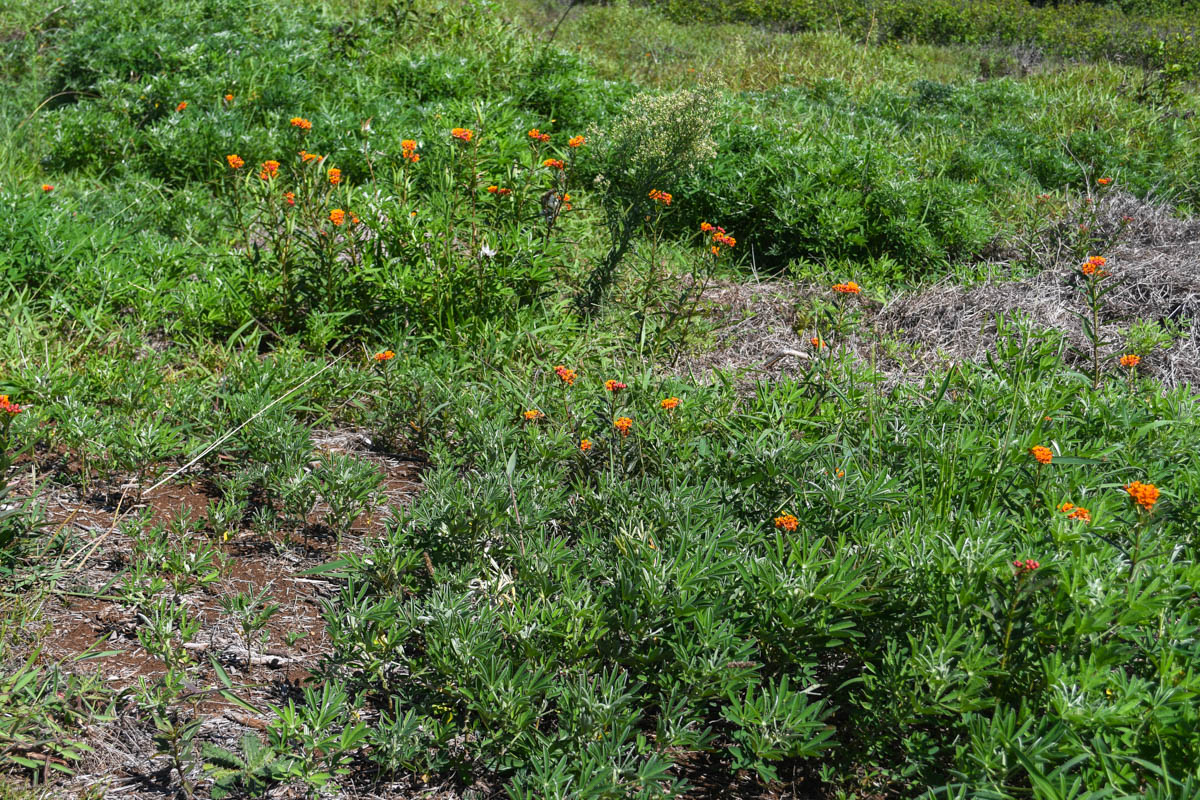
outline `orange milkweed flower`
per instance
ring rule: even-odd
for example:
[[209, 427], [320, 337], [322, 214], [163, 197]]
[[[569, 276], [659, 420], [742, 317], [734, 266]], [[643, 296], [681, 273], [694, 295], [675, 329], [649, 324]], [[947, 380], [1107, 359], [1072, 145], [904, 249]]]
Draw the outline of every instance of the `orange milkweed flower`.
[[627, 384], [611, 379], [610, 379], [605, 382], [605, 387], [606, 391], [615, 393], [628, 388]]
[[0, 395], [0, 413], [6, 414], [10, 416], [16, 416], [24, 411], [23, 407], [18, 404], [11, 402], [8, 395]]
[[290, 119], [290, 125], [304, 131], [311, 130], [312, 124], [309, 120], [299, 117], [294, 117]]
[[821, 349], [826, 346], [825, 342], [818, 337], [811, 337], [810, 342], [811, 346], [817, 349]]
[[790, 513], [786, 513], [774, 518], [774, 524], [776, 528], [790, 532], [794, 532], [798, 527], [799, 519]]
[[395, 352], [389, 349], [376, 353], [373, 357], [374, 361], [379, 362], [384, 362], [389, 361], [395, 358]]
[[568, 146], [572, 148], [578, 148], [582, 146], [586, 143], [586, 138], [580, 134], [576, 136], [572, 137], [568, 140]]
[[498, 185], [489, 185], [486, 190], [489, 193], [494, 194], [498, 193], [499, 189]]
[[1138, 505], [1148, 512], [1151, 511], [1158, 500], [1160, 495], [1159, 489], [1152, 484], [1147, 484], [1136, 481], [1124, 487], [1134, 501]]
[[628, 436], [633, 426], [633, 421], [630, 417], [625, 416], [617, 418], [614, 422], [614, 426], [623, 436]]
[[299, 155], [303, 163], [307, 163], [314, 160], [320, 160], [323, 158], [317, 154], [307, 152], [306, 150], [299, 151]]
[[1097, 184], [1101, 186], [1106, 186], [1112, 182], [1112, 178], [1102, 177], [1097, 180]]
[[259, 176], [263, 180], [268, 180], [272, 179], [276, 176], [280, 165], [278, 161], [270, 160], [263, 162]]
[[710, 247], [710, 251], [713, 256], [718, 256], [720, 252], [720, 248], [714, 245]]
[[660, 403], [661, 408], [668, 411], [672, 411], [678, 407], [680, 403], [680, 398], [672, 396], [664, 399]]
[[655, 189], [651, 189], [648, 195], [649, 198], [665, 206], [670, 206], [673, 200], [673, 195], [669, 193]]
[[336, 226], [341, 226], [345, 220], [345, 211], [341, 209], [334, 209], [330, 211], [329, 220]]
[[524, 419], [529, 422], [534, 422], [545, 416], [544, 413], [537, 409], [530, 409], [523, 412]]
[[229, 166], [234, 169], [239, 169], [244, 166], [244, 160], [236, 154], [231, 154], [226, 156], [226, 159]]
[[181, 112], [186, 109], [188, 105], [188, 101], [181, 101], [176, 107], [176, 112]]
[[234, 99], [234, 95], [230, 93], [225, 94], [223, 99], [227, 104], [231, 104]]
[[562, 365], [558, 365], [554, 369], [557, 376], [568, 386], [573, 386], [577, 376], [576, 372]]
[[289, 191], [284, 193], [284, 197], [285, 201], [290, 206], [295, 206], [295, 197], [294, 193]]
[[713, 241], [719, 244], [725, 245], [731, 248], [736, 245], [736, 239], [733, 237], [727, 234], [722, 230], [718, 229], [718, 232], [713, 235]]
[[855, 281], [849, 281], [847, 282], [835, 284], [832, 289], [835, 293], [846, 294], [852, 294], [856, 295], [861, 293], [861, 288]]
[[543, 166], [561, 170], [565, 168], [565, 165], [563, 161], [558, 159], [548, 158], [543, 161]]
[[1089, 524], [1092, 520], [1089, 510], [1069, 502], [1065, 502], [1058, 507], [1059, 511], [1067, 515], [1067, 519], [1082, 521]]
[[415, 140], [407, 139], [401, 141], [401, 146], [402, 150], [401, 157], [413, 163], [417, 163], [420, 159], [420, 155], [416, 152], [417, 148], [417, 143]]
[[451, 136], [465, 143], [469, 143], [472, 139], [474, 132], [469, 129], [458, 127], [451, 129]]
[[711, 224], [705, 221], [700, 224], [700, 230], [705, 233], [715, 230], [715, 227]]
[[549, 142], [550, 138], [550, 134], [542, 133], [536, 127], [528, 132], [528, 136], [533, 140], [543, 143]]
[[592, 449], [592, 442], [588, 439], [585, 438], [580, 441], [579, 448], [581, 452], [586, 452]]
[[341, 170], [337, 168], [330, 168], [327, 173], [330, 184], [335, 186], [341, 183]]
[[1043, 465], [1051, 463], [1053, 457], [1053, 453], [1049, 448], [1039, 445], [1031, 448], [1030, 452], [1039, 463]]
[[48, 193], [54, 190], [54, 186], [50, 184], [44, 184], [40, 187], [44, 193]]
[[1091, 277], [1099, 272], [1101, 277], [1105, 276], [1109, 273], [1101, 269], [1106, 265], [1106, 259], [1101, 256], [1091, 256], [1080, 268], [1083, 275]]
[[1126, 367], [1131, 369], [1137, 366], [1141, 362], [1141, 357], [1136, 354], [1125, 354], [1120, 357], [1119, 362], [1122, 367]]

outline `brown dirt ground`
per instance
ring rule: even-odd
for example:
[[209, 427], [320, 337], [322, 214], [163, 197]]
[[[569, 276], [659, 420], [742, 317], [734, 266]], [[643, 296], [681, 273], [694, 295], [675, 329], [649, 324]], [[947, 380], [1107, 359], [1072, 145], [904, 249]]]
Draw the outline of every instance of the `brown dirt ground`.
[[[40, 475], [22, 470], [14, 488], [19, 495], [34, 479], [43, 484], [48, 528], [75, 536], [76, 548], [59, 580], [59, 592], [50, 594], [42, 610], [41, 664], [65, 662], [91, 648], [106, 655], [69, 665], [72, 670], [96, 673], [119, 698], [117, 719], [92, 728], [87, 743], [94, 751], [77, 766], [76, 776], [51, 787], [47, 796], [69, 798], [84, 797], [163, 798], [175, 795], [166, 789], [166, 760], [155, 756], [151, 722], [130, 698], [139, 681], [153, 681], [164, 673], [161, 661], [145, 652], [136, 635], [142, 623], [136, 611], [108, 599], [129, 562], [134, 542], [125, 523], [146, 512], [152, 524], [169, 522], [187, 513], [198, 529], [212, 498], [203, 484], [176, 481], [149, 495], [140, 506], [120, 490], [132, 484], [115, 479], [110, 492], [94, 491], [85, 496], [72, 487], [53, 487], [53, 473]], [[185, 534], [199, 545], [216, 546], [225, 562], [219, 579], [210, 587], [186, 589], [179, 599], [202, 624], [189, 649], [197, 663], [193, 677], [198, 691], [220, 685], [209, 659], [217, 660], [239, 688], [237, 695], [260, 710], [297, 695], [330, 650], [320, 606], [336, 594], [337, 583], [299, 574], [334, 558], [340, 550], [332, 537], [278, 531], [269, 542], [246, 529], [222, 543], [197, 530]], [[376, 507], [356, 521], [341, 541], [340, 552], [365, 552], [385, 526], [394, 508], [408, 503], [418, 490], [421, 465], [406, 457], [374, 452], [367, 437], [356, 431], [314, 432], [317, 451], [347, 453], [374, 464], [384, 476]], [[222, 611], [219, 598], [239, 591], [258, 592], [264, 589], [281, 610], [268, 623], [268, 642], [255, 647], [253, 661], [247, 668], [244, 645], [234, 624]], [[262, 731], [266, 717], [256, 717], [212, 692], [201, 694], [194, 707], [205, 720], [197, 739], [231, 747], [248, 731]], [[438, 793], [413, 793], [414, 786], [397, 787], [401, 794], [375, 794], [381, 787], [370, 787], [354, 797], [412, 796], [437, 797]], [[272, 797], [301, 796], [291, 787], [281, 787]], [[289, 649], [284, 633], [306, 634]], [[309, 518], [322, 519], [324, 509], [317, 505]]]

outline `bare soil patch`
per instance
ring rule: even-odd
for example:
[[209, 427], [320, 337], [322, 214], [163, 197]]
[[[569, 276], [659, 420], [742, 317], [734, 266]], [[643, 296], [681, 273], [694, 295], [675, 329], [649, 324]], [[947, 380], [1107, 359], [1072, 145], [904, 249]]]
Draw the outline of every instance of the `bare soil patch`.
[[[407, 504], [419, 489], [421, 464], [405, 455], [378, 452], [364, 433], [343, 430], [313, 433], [316, 451], [348, 454], [374, 465], [383, 478], [375, 506], [356, 520], [340, 542], [320, 529], [325, 510], [314, 506], [305, 531], [272, 531], [268, 536], [242, 529], [223, 542], [200, 530], [210, 502], [220, 499], [201, 481], [178, 480], [138, 501], [130, 491], [130, 475], [82, 493], [78, 487], [54, 483], [55, 468], [39, 476], [32, 469], [16, 482], [17, 494], [29, 493], [36, 475], [49, 529], [72, 537], [71, 554], [58, 561], [56, 585], [46, 596], [39, 621], [39, 662], [99, 676], [116, 697], [116, 720], [94, 726], [85, 741], [94, 751], [75, 767], [76, 774], [51, 789], [55, 797], [166, 798], [174, 795], [166, 758], [157, 755], [150, 715], [134, 701], [137, 686], [160, 679], [166, 671], [160, 659], [144, 650], [137, 633], [148, 623], [142, 611], [121, 601], [120, 588], [134, 562], [135, 534], [145, 527], [190, 517], [193, 523], [181, 537], [171, 533], [171, 545], [186, 553], [215, 547], [223, 563], [217, 580], [205, 586], [194, 584], [179, 592], [178, 601], [200, 624], [199, 632], [185, 647], [196, 663], [191, 672], [194, 695], [183, 700], [180, 707], [204, 719], [196, 740], [234, 749], [244, 732], [265, 730], [268, 716], [255, 716], [211, 690], [220, 685], [212, 663], [218, 664], [237, 685], [237, 695], [260, 710], [298, 696], [330, 653], [321, 606], [336, 597], [338, 583], [302, 573], [347, 552], [367, 553], [390, 519], [394, 508]], [[221, 608], [221, 598], [237, 592], [264, 592], [280, 609], [268, 622], [266, 642], [247, 650], [236, 625]], [[105, 654], [82, 662], [72, 660], [88, 650]], [[285, 786], [271, 796], [290, 796]], [[286, 636], [304, 635], [289, 646]], [[376, 796], [366, 789], [360, 797]]]

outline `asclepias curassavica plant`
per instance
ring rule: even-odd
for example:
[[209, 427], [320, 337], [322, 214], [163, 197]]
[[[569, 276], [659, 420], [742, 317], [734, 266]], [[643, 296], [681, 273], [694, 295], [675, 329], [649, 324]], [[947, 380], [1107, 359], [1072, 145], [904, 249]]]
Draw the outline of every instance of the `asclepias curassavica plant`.
[[16, 525], [22, 513], [23, 506], [9, 505], [6, 501], [10, 491], [8, 480], [8, 474], [15, 455], [13, 445], [12, 426], [18, 416], [26, 410], [19, 404], [12, 402], [8, 395], [0, 395], [0, 547], [6, 547], [17, 535]]
[[315, 123], [297, 116], [288, 123], [295, 131], [294, 154], [252, 165], [236, 153], [225, 154], [222, 190], [234, 230], [231, 243], [236, 258], [243, 264], [244, 304], [275, 336], [306, 329], [315, 332], [322, 318], [343, 335], [403, 312], [416, 324], [442, 329], [512, 311], [540, 299], [562, 248], [555, 228], [573, 208], [570, 193], [577, 153], [587, 145], [585, 136], [552, 135], [535, 127], [527, 133], [528, 151], [514, 154], [486, 129], [462, 127], [428, 130], [428, 139], [403, 139], [396, 163], [371, 169], [375, 182], [359, 187], [329, 157], [304, 149]]

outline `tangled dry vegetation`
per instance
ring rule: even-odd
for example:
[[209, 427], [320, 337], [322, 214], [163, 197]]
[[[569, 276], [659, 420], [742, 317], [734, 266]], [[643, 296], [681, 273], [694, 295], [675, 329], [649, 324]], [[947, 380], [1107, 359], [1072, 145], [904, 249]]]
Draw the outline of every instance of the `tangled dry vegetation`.
[[[1061, 333], [1067, 348], [1067, 360], [1080, 364], [1086, 345], [1080, 314], [1087, 310], [1077, 283], [1077, 266], [1056, 231], [1049, 231], [1038, 244], [1048, 268], [1033, 277], [1017, 281], [994, 279], [968, 287], [949, 280], [901, 294], [883, 305], [863, 298], [857, 305], [863, 315], [861, 329], [847, 344], [862, 363], [874, 363], [891, 384], [950, 364], [981, 360], [997, 343], [999, 318], [1016, 317], [1028, 321], [1033, 329]], [[1116, 356], [1129, 326], [1141, 320], [1174, 325], [1179, 333], [1170, 346], [1141, 361], [1140, 370], [1169, 386], [1200, 385], [1200, 344], [1195, 323], [1200, 310], [1200, 220], [1175, 218], [1168, 209], [1120, 194], [1104, 204], [1097, 223], [1104, 234], [1118, 239], [1107, 257], [1116, 285], [1104, 301], [1100, 330]], [[715, 348], [692, 359], [683, 369], [695, 373], [716, 369], [762, 374], [799, 374], [810, 359], [809, 331], [803, 330], [804, 309], [829, 292], [826, 285], [782, 281], [726, 282], [713, 286], [704, 296], [719, 325]], [[992, 266], [991, 274], [1005, 274], [1015, 251], [1009, 250]]]

